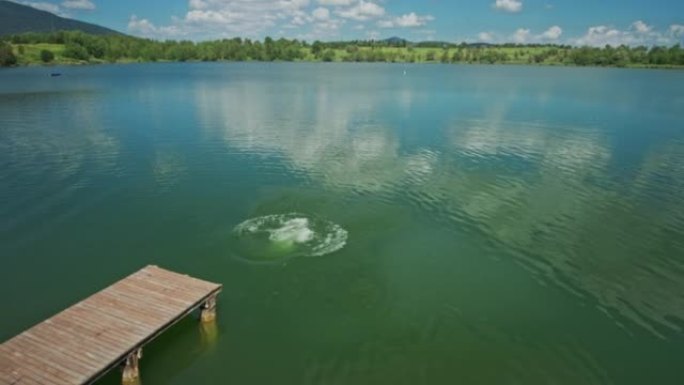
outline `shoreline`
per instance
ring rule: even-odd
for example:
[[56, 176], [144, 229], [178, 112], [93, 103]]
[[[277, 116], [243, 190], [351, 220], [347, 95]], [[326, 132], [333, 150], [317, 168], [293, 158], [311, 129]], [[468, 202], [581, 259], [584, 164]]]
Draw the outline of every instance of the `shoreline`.
[[277, 60], [273, 61], [257, 60], [210, 60], [212, 61], [200, 60], [174, 61], [170, 60], [145, 61], [131, 60], [113, 61], [105, 61], [60, 62], [42, 63], [33, 62], [17, 64], [12, 66], [0, 67], [0, 69], [25, 68], [75, 67], [110, 65], [155, 64], [187, 64], [210, 63], [222, 64], [235, 63], [260, 63], [283, 64], [373, 64], [402, 65], [433, 65], [456, 66], [509, 66], [532, 67], [549, 67], [625, 69], [666, 70], [684, 70], [684, 65], [627, 65], [623, 66], [607, 65], [581, 65], [561, 63], [530, 63], [512, 62], [490, 63], [455, 62], [444, 63], [437, 61], [408, 62], [404, 61], [389, 62], [383, 61], [349, 61], [339, 60], [333, 61], [311, 60], [301, 60], [291, 61]]

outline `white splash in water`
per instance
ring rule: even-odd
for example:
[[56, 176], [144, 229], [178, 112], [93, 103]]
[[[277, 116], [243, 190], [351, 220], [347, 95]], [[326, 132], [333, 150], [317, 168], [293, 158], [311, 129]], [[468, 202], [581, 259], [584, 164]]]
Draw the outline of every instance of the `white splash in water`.
[[270, 215], [250, 219], [235, 227], [234, 232], [238, 237], [238, 250], [243, 257], [251, 261], [272, 261], [286, 259], [299, 256], [305, 256], [309, 257], [326, 255], [339, 250], [345, 246], [348, 236], [348, 232], [340, 226], [329, 221], [318, 218], [297, 213]]
[[276, 229], [271, 232], [269, 237], [272, 241], [283, 242], [288, 242], [303, 243], [311, 241], [314, 237], [314, 233], [308, 226], [310, 221], [306, 218], [295, 218], [285, 222], [282, 227]]

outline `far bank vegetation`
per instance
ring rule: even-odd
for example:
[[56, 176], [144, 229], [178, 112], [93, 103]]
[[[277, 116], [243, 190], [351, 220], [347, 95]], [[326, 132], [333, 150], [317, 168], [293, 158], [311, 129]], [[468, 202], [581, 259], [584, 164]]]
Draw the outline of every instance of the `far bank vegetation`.
[[177, 62], [192, 61], [292, 61], [434, 63], [509, 64], [592, 66], [631, 67], [684, 67], [684, 50], [678, 45], [670, 47], [630, 47], [626, 46], [576, 47], [565, 45], [529, 45], [507, 44], [499, 45], [432, 42], [410, 43], [403, 40], [323, 42], [317, 41], [312, 43], [296, 40], [266, 38], [262, 41], [237, 38], [201, 42], [183, 41], [159, 41], [120, 35], [97, 36], [75, 31], [62, 31], [50, 33], [29, 33], [3, 37], [0, 43], [0, 66], [47, 64], [76, 64], [167, 61]]

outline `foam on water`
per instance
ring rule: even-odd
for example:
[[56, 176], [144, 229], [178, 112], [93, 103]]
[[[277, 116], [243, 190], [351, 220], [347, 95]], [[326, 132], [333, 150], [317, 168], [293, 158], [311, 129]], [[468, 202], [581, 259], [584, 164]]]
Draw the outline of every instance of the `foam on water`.
[[274, 230], [270, 233], [269, 239], [278, 242], [284, 242], [305, 243], [311, 241], [314, 237], [314, 233], [308, 226], [310, 221], [306, 218], [295, 218], [285, 222], [282, 227]]
[[332, 222], [319, 218], [298, 213], [270, 215], [248, 219], [235, 227], [234, 233], [237, 237], [237, 250], [243, 259], [258, 262], [283, 260], [301, 256], [306, 257], [322, 256], [340, 250], [346, 243], [348, 232], [340, 226]]

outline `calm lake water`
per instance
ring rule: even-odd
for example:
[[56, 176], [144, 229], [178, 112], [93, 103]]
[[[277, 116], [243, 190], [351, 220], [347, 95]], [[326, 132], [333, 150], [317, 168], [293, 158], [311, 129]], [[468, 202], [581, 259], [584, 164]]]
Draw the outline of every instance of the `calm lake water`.
[[[223, 284], [216, 331], [202, 330], [195, 319], [187, 318], [149, 346], [141, 363], [143, 384], [657, 384], [684, 384], [684, 71], [495, 66], [310, 64], [151, 64], [60, 68], [21, 68], [0, 71], [0, 340], [4, 340], [145, 265], [155, 264]], [[306, 249], [322, 231], [346, 235], [325, 253]], [[235, 227], [246, 220], [268, 215], [282, 226], [270, 233], [248, 233], [264, 223]], [[112, 373], [101, 384], [118, 384], [118, 373]]]

